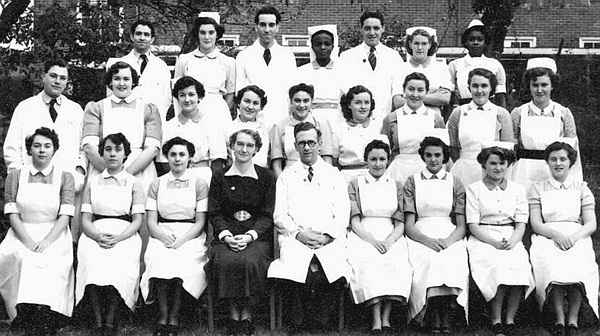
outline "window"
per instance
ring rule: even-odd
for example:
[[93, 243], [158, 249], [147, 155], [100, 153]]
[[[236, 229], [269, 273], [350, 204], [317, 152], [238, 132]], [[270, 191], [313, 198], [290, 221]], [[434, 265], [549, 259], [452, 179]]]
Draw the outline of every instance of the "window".
[[282, 46], [299, 47], [304, 47], [308, 46], [309, 39], [309, 35], [283, 35], [282, 38]]
[[579, 40], [579, 48], [590, 49], [600, 49], [600, 37], [580, 37]]
[[535, 48], [537, 43], [537, 38], [535, 37], [513, 36], [506, 36], [504, 42], [504, 47], [507, 48]]
[[220, 40], [219, 39], [218, 44], [219, 46], [228, 47], [234, 47], [239, 45], [239, 35], [237, 34], [224, 34]]

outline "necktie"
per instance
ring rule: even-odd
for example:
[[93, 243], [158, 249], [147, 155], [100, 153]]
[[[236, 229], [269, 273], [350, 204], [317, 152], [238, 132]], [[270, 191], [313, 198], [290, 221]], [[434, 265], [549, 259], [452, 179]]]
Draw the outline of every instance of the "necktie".
[[263, 55], [263, 59], [264, 59], [267, 66], [268, 66], [271, 60], [271, 53], [269, 49], [265, 49]]
[[148, 57], [144, 54], [139, 57], [142, 59], [140, 70], [140, 74], [142, 74], [144, 71], [147, 65], [148, 61]]
[[375, 47], [371, 47], [370, 50], [368, 57], [368, 60], [371, 66], [372, 70], [375, 70], [376, 64], [377, 62], [375, 52]]
[[478, 110], [484, 110], [482, 106], [478, 106], [477, 109]]
[[435, 174], [433, 174], [430, 179], [434, 180], [432, 179], [438, 179], [437, 175]]
[[52, 120], [54, 123], [57, 117], [57, 112], [55, 108], [55, 103], [56, 105], [57, 101], [55, 98], [52, 98], [49, 103], [49, 112]]
[[310, 183], [312, 180], [314, 175], [313, 171], [313, 167], [311, 165], [308, 169], [308, 175], [307, 177]]

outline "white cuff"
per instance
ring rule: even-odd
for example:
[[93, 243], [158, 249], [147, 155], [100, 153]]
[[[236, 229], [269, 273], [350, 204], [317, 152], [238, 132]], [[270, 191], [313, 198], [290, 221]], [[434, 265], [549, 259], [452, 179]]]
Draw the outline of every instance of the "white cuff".
[[133, 204], [132, 207], [131, 213], [133, 214], [137, 214], [139, 213], [144, 214], [145, 212], [145, 205], [143, 204]]
[[157, 202], [156, 200], [151, 198], [147, 198], [145, 206], [146, 210], [157, 211]]
[[233, 234], [228, 230], [224, 230], [220, 232], [218, 236], [218, 238], [221, 242], [225, 237], [229, 236], [233, 236]]
[[197, 200], [196, 207], [196, 212], [205, 212], [207, 211], [208, 199], [209, 198], [205, 198], [198, 201]]
[[59, 215], [65, 215], [73, 217], [74, 215], [75, 209], [74, 205], [68, 204], [61, 204], [60, 207], [59, 211]]
[[83, 148], [85, 145], [89, 145], [98, 146], [99, 144], [100, 139], [99, 136], [97, 136], [89, 135], [91, 136], [87, 136], [83, 137], [81, 142]]
[[144, 148], [156, 148], [160, 149], [161, 145], [160, 141], [159, 140], [152, 137], [146, 137], [144, 140]]
[[87, 203], [83, 204], [81, 206], [80, 212], [91, 213], [93, 213], [91, 204]]
[[18, 214], [20, 213], [17, 206], [16, 202], [9, 202], [11, 203], [6, 203], [4, 206], [4, 213], [7, 214], [14, 213]]
[[258, 233], [254, 230], [250, 230], [245, 233], [251, 236], [253, 240], [257, 240], [258, 238]]

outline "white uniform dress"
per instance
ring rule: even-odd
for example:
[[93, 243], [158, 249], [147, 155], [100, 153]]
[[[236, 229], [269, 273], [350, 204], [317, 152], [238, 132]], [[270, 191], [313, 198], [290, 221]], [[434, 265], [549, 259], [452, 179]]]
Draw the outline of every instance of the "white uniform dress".
[[479, 108], [475, 103], [471, 102], [455, 109], [450, 116], [447, 124], [450, 140], [450, 146], [460, 148], [460, 157], [453, 165], [451, 171], [453, 175], [460, 179], [463, 184], [468, 186], [472, 183], [482, 179], [483, 173], [481, 166], [477, 161], [477, 156], [483, 148], [491, 146], [514, 147], [513, 130], [510, 114], [503, 108], [488, 102]]
[[[599, 283], [598, 268], [591, 237], [577, 241], [573, 247], [565, 251], [558, 248], [553, 240], [534, 233], [530, 250], [531, 261], [535, 277], [536, 287], [536, 295], [541, 309], [546, 301], [546, 296], [553, 284], [580, 284], [591, 308], [598, 318], [598, 291]], [[528, 197], [530, 204], [540, 204], [542, 212], [543, 225], [567, 235], [577, 231], [581, 228], [580, 218], [582, 209], [594, 209], [595, 201], [593, 196], [586, 183], [569, 178], [563, 184], [551, 178], [547, 180], [536, 183], [530, 188]]]
[[229, 107], [223, 97], [226, 94], [233, 94], [235, 90], [235, 60], [231, 57], [225, 55], [221, 53], [216, 49], [208, 54], [205, 54], [196, 49], [194, 51], [180, 55], [176, 62], [174, 76], [175, 80], [185, 76], [191, 76], [202, 84], [205, 90], [205, 96], [200, 103], [199, 108], [206, 111], [215, 117], [223, 129], [228, 129], [231, 125], [232, 118]]
[[[76, 305], [84, 296], [86, 285], [112, 286], [116, 289], [127, 307], [132, 310], [137, 300], [139, 287], [140, 256], [142, 243], [139, 233], [135, 233], [128, 238], [118, 243], [114, 247], [107, 249], [100, 247], [98, 243], [84, 234], [80, 236], [77, 255], [78, 259], [76, 294]], [[129, 216], [145, 213], [145, 194], [139, 181], [124, 170], [115, 175], [111, 175], [105, 170], [99, 175], [90, 177], [84, 195], [81, 212], [99, 215], [99, 219], [94, 220], [93, 224], [99, 232], [112, 234], [116, 235], [124, 231], [131, 223]]]
[[[486, 301], [492, 300], [496, 294], [499, 285], [516, 286], [525, 286], [525, 299], [533, 290], [535, 285], [527, 251], [526, 251], [521, 241], [511, 250], [501, 250], [470, 235], [467, 244], [472, 277]], [[479, 223], [481, 229], [485, 230], [492, 238], [500, 240], [503, 238], [509, 240], [514, 231], [514, 222], [527, 223], [528, 219], [528, 209], [524, 188], [520, 185], [507, 180], [504, 190], [500, 187], [496, 186], [491, 189], [481, 180], [467, 186], [467, 202], [466, 211], [467, 223]]]
[[[376, 303], [379, 298], [390, 298], [406, 302], [410, 294], [412, 275], [412, 269], [408, 260], [408, 250], [405, 236], [400, 237], [385, 254], [381, 254], [376, 248], [351, 231], [348, 235], [347, 255], [351, 268], [351, 272], [349, 281], [352, 295], [355, 303]], [[358, 176], [352, 181], [349, 187], [351, 206], [351, 217], [357, 215], [361, 217], [361, 226], [378, 240], [385, 240], [394, 229], [393, 219], [401, 222], [403, 221], [401, 184], [384, 175], [377, 180], [368, 173]]]
[[[454, 91], [454, 86], [451, 80], [450, 74], [448, 66], [444, 60], [439, 61], [435, 56], [429, 56], [427, 62], [420, 64], [413, 63], [411, 60], [412, 56], [409, 56], [409, 60], [405, 63], [404, 72], [399, 81], [404, 85], [405, 77], [414, 72], [418, 72], [425, 75], [429, 82], [429, 93], [442, 89], [446, 89], [450, 92]], [[441, 110], [439, 106], [430, 106], [430, 108], [441, 114]]]
[[423, 105], [414, 112], [405, 104], [404, 106], [391, 113], [384, 119], [381, 133], [387, 136], [389, 141], [394, 158], [388, 169], [390, 176], [404, 184], [408, 177], [425, 169], [425, 165], [418, 152], [419, 146], [424, 137], [430, 135], [435, 136], [436, 128], [443, 129], [446, 138], [448, 137], [442, 117], [439, 113]]
[[[199, 236], [188, 241], [176, 249], [165, 247], [161, 241], [155, 238], [150, 238], [144, 257], [146, 269], [142, 276], [140, 287], [143, 296], [147, 303], [154, 302], [150, 289], [150, 280], [154, 278], [161, 279], [169, 279], [178, 278], [183, 281], [182, 286], [190, 295], [197, 299], [205, 289], [207, 284], [204, 267], [207, 262], [206, 233], [202, 232]], [[146, 204], [146, 210], [158, 211], [158, 227], [178, 237], [182, 236], [195, 225], [196, 212], [206, 212], [207, 208], [208, 187], [204, 181], [193, 174], [188, 170], [184, 175], [178, 178], [169, 173], [158, 178], [151, 186]]]
[[468, 53], [465, 56], [451, 61], [448, 66], [451, 79], [452, 82], [460, 99], [471, 99], [471, 94], [468, 83], [468, 75], [470, 71], [476, 68], [483, 68], [488, 70], [495, 74], [497, 81], [497, 85], [495, 89], [495, 93], [506, 93], [506, 75], [505, 70], [501, 63], [496, 58], [489, 58], [484, 55], [477, 57], [471, 57]]
[[[421, 243], [408, 238], [409, 260], [413, 270], [412, 286], [409, 302], [409, 318], [421, 321], [424, 315], [428, 289], [436, 287], [445, 286], [450, 288], [450, 293], [457, 295], [456, 301], [465, 311], [465, 315], [468, 321], [467, 307], [468, 295], [468, 279], [469, 273], [467, 252], [464, 238], [438, 253]], [[437, 179], [426, 169], [420, 173], [410, 176], [404, 187], [404, 211], [414, 213], [416, 217], [415, 227], [430, 238], [446, 238], [454, 231], [456, 227], [451, 218], [451, 214], [462, 214], [464, 210], [464, 189], [461, 183], [450, 174], [444, 171], [437, 172]]]
[[[74, 283], [72, 239], [68, 225], [54, 242], [41, 253], [31, 251], [18, 239], [14, 230], [10, 228], [0, 246], [0, 293], [4, 301], [4, 305], [11, 320], [17, 315], [16, 305], [22, 303], [46, 305], [53, 311], [71, 317], [73, 306], [73, 291]], [[19, 214], [25, 230], [34, 241], [39, 243], [52, 229], [59, 215], [74, 216], [73, 195], [74, 183], [71, 174], [50, 166], [40, 172], [28, 165], [10, 172], [7, 181], [4, 214]], [[18, 181], [18, 186], [13, 188], [13, 181]], [[70, 189], [70, 196], [63, 193]]]
[[[150, 104], [145, 104], [143, 100], [137, 98], [133, 94], [122, 100], [113, 95], [97, 102], [91, 102], [86, 106], [84, 118], [82, 145], [91, 144], [97, 146], [101, 140], [108, 135], [119, 132], [125, 135], [130, 144], [131, 150], [125, 163], [125, 167], [131, 165], [145, 148], [159, 148], [161, 144], [162, 130], [160, 115], [156, 107]], [[142, 184], [145, 191], [150, 184], [157, 176], [153, 160], [140, 172], [136, 176]], [[88, 178], [99, 175], [99, 171], [94, 168], [89, 171]]]
[[[549, 105], [542, 111], [531, 102], [520, 106], [516, 108], [510, 113], [513, 120], [514, 133], [518, 142], [524, 149], [542, 151], [554, 141], [561, 141], [569, 143], [579, 154], [577, 137], [573, 115], [569, 109], [555, 102], [551, 101]], [[546, 180], [550, 175], [548, 166], [543, 159], [520, 158], [514, 165], [511, 179], [527, 188], [533, 183]], [[583, 179], [581, 161], [578, 154], [578, 159], [570, 170], [570, 177], [581, 182]]]
[[298, 82], [313, 85], [314, 89], [314, 97], [312, 103], [312, 113], [319, 118], [323, 118], [331, 122], [332, 126], [343, 123], [344, 119], [340, 107], [340, 99], [342, 95], [342, 77], [339, 70], [339, 61], [332, 59], [325, 67], [321, 67], [315, 60], [298, 68], [299, 78]]

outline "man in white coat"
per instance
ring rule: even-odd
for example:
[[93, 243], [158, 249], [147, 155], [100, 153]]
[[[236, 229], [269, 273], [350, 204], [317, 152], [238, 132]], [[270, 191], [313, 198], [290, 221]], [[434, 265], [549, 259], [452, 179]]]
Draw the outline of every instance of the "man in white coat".
[[346, 236], [349, 218], [349, 202], [345, 180], [338, 170], [320, 158], [319, 153], [321, 142], [319, 130], [311, 123], [303, 122], [294, 127], [295, 144], [300, 156], [300, 160], [283, 171], [277, 181], [274, 220], [279, 235], [280, 257], [272, 262], [268, 271], [268, 278], [284, 279], [285, 293], [291, 296], [292, 307], [289, 311], [292, 328], [327, 329], [331, 313], [331, 303], [335, 301], [335, 293], [344, 284], [349, 271], [345, 250]]
[[278, 10], [271, 6], [264, 6], [258, 10], [255, 16], [256, 31], [259, 38], [251, 45], [240, 52], [236, 59], [236, 92], [249, 85], [257, 85], [266, 92], [268, 99], [267, 104], [259, 115], [269, 129], [273, 125], [288, 115], [289, 103], [287, 92], [292, 85], [297, 84], [297, 71], [295, 57], [291, 50], [278, 44], [275, 38], [281, 21], [281, 16]]
[[343, 86], [345, 92], [351, 87], [358, 85], [363, 85], [373, 92], [375, 103], [374, 117], [377, 122], [381, 123], [384, 117], [392, 111], [392, 107], [396, 108], [403, 104], [402, 96], [403, 92], [401, 78], [405, 63], [397, 51], [384, 45], [380, 40], [385, 29], [383, 15], [377, 11], [365, 11], [360, 18], [360, 23], [363, 43], [342, 53], [340, 57], [339, 64], [340, 73], [344, 75]]

